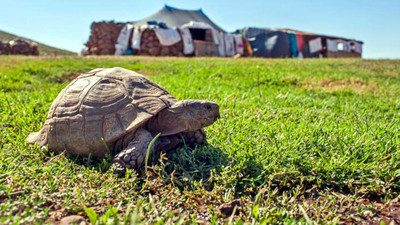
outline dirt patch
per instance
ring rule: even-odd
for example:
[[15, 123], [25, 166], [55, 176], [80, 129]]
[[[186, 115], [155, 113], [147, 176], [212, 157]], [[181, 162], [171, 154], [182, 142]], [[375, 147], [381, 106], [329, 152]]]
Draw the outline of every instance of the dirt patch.
[[350, 79], [336, 80], [326, 79], [316, 80], [312, 80], [302, 81], [297, 84], [298, 86], [307, 88], [308, 89], [313, 89], [311, 90], [317, 89], [329, 92], [340, 91], [349, 91], [357, 93], [375, 93], [377, 89], [377, 87], [374, 83], [370, 83], [366, 82], [359, 78], [348, 78]]
[[[315, 198], [311, 196], [304, 196], [299, 199], [305, 207], [307, 213], [312, 219], [327, 218], [333, 219], [339, 215], [338, 220], [339, 224], [359, 224], [378, 225], [382, 224], [382, 220], [386, 224], [400, 224], [400, 203], [398, 198], [392, 200], [387, 202], [383, 202], [378, 200], [373, 200], [366, 198], [361, 198], [355, 199], [354, 196], [348, 195], [343, 195], [339, 193], [331, 193], [331, 199], [322, 196]], [[331, 214], [332, 211], [335, 211], [335, 214]], [[336, 199], [333, 202], [332, 199]]]
[[71, 81], [73, 80], [82, 74], [84, 73], [75, 73], [73, 74], [72, 74], [68, 76], [68, 80]]

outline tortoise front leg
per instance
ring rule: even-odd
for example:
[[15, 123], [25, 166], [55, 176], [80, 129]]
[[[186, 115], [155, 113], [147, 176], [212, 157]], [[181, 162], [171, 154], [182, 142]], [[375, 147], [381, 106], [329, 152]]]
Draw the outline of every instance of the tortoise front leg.
[[198, 144], [202, 145], [207, 143], [206, 138], [206, 131], [205, 133], [204, 129], [199, 129], [199, 130], [187, 132], [182, 132], [181, 134], [184, 138], [187, 144], [189, 145], [193, 145]]
[[[145, 159], [147, 151], [148, 146], [153, 138], [150, 132], [145, 129], [141, 128], [136, 131], [133, 135], [132, 139], [127, 146], [119, 153], [114, 157], [113, 162], [115, 166], [114, 173], [121, 175], [125, 174], [126, 169], [137, 169], [141, 167], [145, 164]], [[168, 136], [164, 137], [159, 137], [153, 145], [150, 150], [150, 155], [155, 150], [159, 150], [161, 149], [166, 151], [170, 150], [174, 148], [180, 144], [180, 139], [175, 136]]]
[[[143, 166], [144, 164], [148, 146], [153, 138], [150, 132], [145, 129], [141, 128], [136, 130], [133, 136], [133, 138], [125, 148], [113, 158], [113, 163], [115, 167], [114, 173], [121, 175], [125, 174], [126, 168], [133, 169], [137, 169]], [[153, 146], [150, 150], [150, 154], [155, 150]]]

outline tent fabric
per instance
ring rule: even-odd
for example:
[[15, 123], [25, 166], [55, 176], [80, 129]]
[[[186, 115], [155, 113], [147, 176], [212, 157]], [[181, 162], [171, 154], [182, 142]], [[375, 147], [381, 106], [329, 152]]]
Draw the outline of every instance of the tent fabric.
[[227, 34], [224, 34], [225, 51], [225, 56], [234, 56], [235, 54], [234, 38], [235, 37], [231, 34], [226, 33]]
[[251, 38], [256, 36], [260, 34], [274, 32], [277, 30], [266, 28], [262, 28], [246, 27], [248, 28], [244, 28], [242, 32], [245, 37], [247, 38]]
[[141, 40], [142, 31], [139, 27], [135, 27], [137, 28], [134, 28], [134, 31], [132, 37], [131, 48], [133, 49], [140, 50]]
[[214, 36], [216, 36], [217, 39], [219, 56], [225, 56], [225, 51], [224, 34], [221, 32], [219, 32], [215, 30], [213, 30]]
[[187, 55], [193, 54], [194, 50], [194, 47], [192, 38], [190, 32], [188, 28], [179, 28], [180, 33], [182, 37], [183, 45], [183, 52], [186, 56]]
[[242, 55], [244, 54], [244, 49], [243, 40], [241, 35], [234, 35], [235, 41], [236, 53]]
[[197, 10], [183, 10], [175, 8], [165, 5], [163, 8], [154, 14], [141, 20], [134, 22], [132, 22], [135, 27], [142, 25], [147, 24], [147, 21], [154, 21], [163, 22], [169, 27], [180, 27], [184, 24], [188, 23], [191, 21], [202, 22], [208, 24], [215, 29], [221, 32], [226, 32], [210, 20], [204, 13], [201, 9]]
[[129, 39], [131, 35], [132, 31], [134, 27], [130, 24], [126, 24], [122, 29], [118, 37], [117, 42], [115, 46], [115, 55], [121, 55], [125, 54], [128, 49], [129, 45]]
[[208, 24], [203, 22], [191, 21], [190, 22], [182, 25], [181, 27], [184, 28], [190, 28], [207, 29], [213, 29], [213, 27], [212, 26]]
[[292, 57], [298, 57], [298, 49], [296, 35], [295, 33], [288, 33], [288, 35], [290, 43], [290, 50], [291, 48]]
[[282, 58], [287, 58], [291, 56], [290, 43], [288, 34], [284, 32], [278, 31], [273, 31], [259, 34], [257, 36], [248, 39], [252, 47], [253, 51], [253, 56], [259, 57]]
[[170, 46], [179, 42], [180, 40], [181, 42], [181, 37], [176, 29], [168, 29], [156, 28], [158, 29], [154, 29], [154, 31], [156, 35], [159, 40], [161, 45], [166, 46]]
[[213, 41], [214, 43], [218, 44], [218, 31], [216, 30], [210, 25], [203, 22], [190, 21], [190, 22], [181, 26], [181, 28], [189, 28], [206, 29], [210, 29], [212, 31], [212, 35]]

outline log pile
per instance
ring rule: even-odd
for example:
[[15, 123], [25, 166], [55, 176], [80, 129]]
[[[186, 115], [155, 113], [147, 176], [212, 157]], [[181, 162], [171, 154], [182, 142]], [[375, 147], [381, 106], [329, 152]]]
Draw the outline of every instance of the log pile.
[[150, 29], [147, 29], [142, 32], [140, 50], [138, 54], [140, 55], [155, 56], [184, 56], [183, 53], [183, 42], [181, 41], [173, 45], [169, 46], [162, 46], [159, 41], [154, 31]]
[[243, 36], [242, 38], [243, 40], [244, 50], [243, 57], [251, 57], [252, 55], [252, 49], [250, 44], [246, 37]]
[[0, 54], [7, 55], [39, 55], [38, 45], [35, 43], [27, 40], [21, 39], [17, 39], [7, 42], [0, 42]]
[[84, 54], [95, 55], [113, 55], [115, 52], [115, 44], [122, 28], [123, 28], [124, 24], [122, 23], [116, 23], [113, 21], [108, 22], [93, 22], [91, 26], [91, 34], [87, 43], [86, 42], [87, 50]]

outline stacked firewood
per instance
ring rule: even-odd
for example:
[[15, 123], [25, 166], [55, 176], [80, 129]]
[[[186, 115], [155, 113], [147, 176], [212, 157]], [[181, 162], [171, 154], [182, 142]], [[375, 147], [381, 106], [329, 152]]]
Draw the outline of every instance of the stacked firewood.
[[250, 44], [246, 37], [243, 36], [242, 38], [243, 40], [244, 51], [243, 56], [246, 57], [251, 57], [252, 55], [252, 49]]
[[85, 54], [96, 55], [113, 55], [115, 52], [115, 44], [122, 28], [125, 25], [122, 23], [116, 23], [113, 21], [107, 22], [93, 22], [91, 26], [91, 34], [87, 43], [86, 44], [87, 48], [88, 48]]
[[0, 42], [0, 54], [11, 55], [39, 55], [38, 45], [35, 43], [27, 40], [21, 39], [17, 39], [7, 42]]
[[154, 31], [155, 30], [147, 29], [142, 32], [141, 40], [141, 44], [140, 48], [139, 55], [158, 56], [184, 56], [183, 53], [183, 42], [181, 41], [173, 45], [169, 46], [162, 46], [159, 41]]

